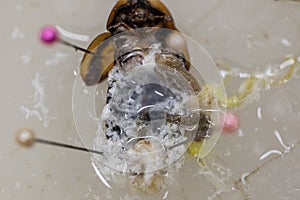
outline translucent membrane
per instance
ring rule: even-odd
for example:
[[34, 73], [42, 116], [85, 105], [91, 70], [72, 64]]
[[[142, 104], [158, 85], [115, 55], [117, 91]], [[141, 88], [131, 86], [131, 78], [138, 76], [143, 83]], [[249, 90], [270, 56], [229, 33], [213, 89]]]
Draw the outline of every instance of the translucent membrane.
[[[103, 176], [107, 185], [111, 186], [117, 183], [125, 187], [129, 185], [136, 190], [148, 193], [160, 192], [167, 184], [166, 178], [180, 170], [183, 164], [185, 152], [192, 147], [198, 147], [188, 150], [192, 155], [201, 158], [205, 157], [215, 145], [221, 133], [224, 108], [219, 106], [214, 89], [210, 90], [210, 85], [218, 89], [218, 94], [225, 96], [221, 78], [217, 69], [205, 50], [191, 39], [175, 31], [164, 29], [145, 28], [123, 32], [110, 38], [104, 45], [112, 43], [114, 51], [115, 65], [109, 74], [107, 79], [94, 86], [87, 86], [78, 78], [74, 84], [73, 99], [73, 113], [78, 133], [84, 145], [88, 147], [92, 146], [97, 150], [104, 153], [100, 155], [92, 155], [94, 169]], [[101, 63], [104, 46], [96, 46], [90, 59], [90, 64]], [[205, 133], [199, 134], [199, 129], [204, 129], [208, 127]], [[101, 79], [102, 73], [95, 78]], [[188, 57], [187, 48], [190, 55]], [[185, 69], [189, 67], [189, 72]]]
[[[238, 89], [231, 89], [232, 93], [230, 96], [225, 96], [217, 95], [218, 100], [220, 105], [227, 108], [234, 109], [240, 108], [250, 103], [255, 100], [259, 100], [261, 90], [265, 88], [269, 89], [273, 86], [284, 84], [290, 80], [290, 78], [297, 74], [299, 70], [299, 62], [296, 57], [290, 56], [284, 60], [281, 64], [276, 65], [272, 65], [266, 66], [266, 70], [259, 72], [244, 72], [238, 69], [233, 68], [224, 63], [220, 63], [220, 75], [222, 75], [227, 91], [230, 87], [230, 83], [240, 83]], [[218, 88], [212, 88], [212, 90], [216, 90], [217, 93]]]

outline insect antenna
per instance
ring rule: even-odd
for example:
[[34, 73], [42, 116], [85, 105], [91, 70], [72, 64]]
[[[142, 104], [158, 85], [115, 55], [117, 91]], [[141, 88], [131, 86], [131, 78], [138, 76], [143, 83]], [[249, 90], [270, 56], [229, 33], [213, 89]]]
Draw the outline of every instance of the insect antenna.
[[84, 48], [78, 46], [62, 39], [59, 37], [59, 33], [57, 29], [53, 26], [49, 25], [51, 26], [47, 26], [43, 27], [40, 33], [40, 40], [45, 44], [49, 45], [54, 43], [57, 42], [62, 44], [73, 48], [77, 51], [81, 51], [85, 53], [91, 54], [95, 54], [94, 53]]
[[37, 143], [43, 144], [60, 147], [70, 149], [87, 152], [103, 155], [103, 153], [99, 151], [82, 147], [66, 144], [52, 141], [38, 138], [35, 137], [35, 134], [33, 130], [27, 129], [22, 129], [18, 131], [16, 137], [16, 142], [20, 145], [24, 147], [30, 147]]

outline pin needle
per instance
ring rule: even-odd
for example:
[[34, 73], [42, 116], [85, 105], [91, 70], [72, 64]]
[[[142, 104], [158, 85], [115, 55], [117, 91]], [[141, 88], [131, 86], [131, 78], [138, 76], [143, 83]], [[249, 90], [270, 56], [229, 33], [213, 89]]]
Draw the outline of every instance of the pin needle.
[[103, 155], [103, 153], [99, 151], [82, 147], [75, 146], [67, 144], [60, 143], [43, 139], [37, 138], [36, 139], [35, 134], [33, 130], [29, 129], [22, 129], [17, 132], [16, 140], [18, 144], [24, 147], [30, 147], [37, 143], [45, 144], [55, 146], [72, 149], [82, 151], [98, 154]]

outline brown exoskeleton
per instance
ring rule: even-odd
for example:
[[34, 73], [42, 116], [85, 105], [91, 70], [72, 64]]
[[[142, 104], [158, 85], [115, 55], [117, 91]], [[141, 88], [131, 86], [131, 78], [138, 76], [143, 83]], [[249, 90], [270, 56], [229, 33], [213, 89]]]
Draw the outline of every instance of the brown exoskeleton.
[[[115, 64], [115, 52], [116, 50], [112, 42], [109, 38], [118, 33], [128, 30], [133, 30], [139, 28], [149, 27], [160, 28], [164, 28], [177, 31], [172, 17], [165, 5], [158, 0], [119, 0], [113, 8], [109, 16], [106, 27], [108, 31], [97, 36], [91, 43], [88, 48], [88, 50], [97, 54], [97, 59], [93, 58], [95, 54], [85, 54], [82, 60], [81, 67], [81, 75], [84, 81], [88, 85], [93, 85], [98, 83], [104, 79]], [[188, 50], [183, 40], [183, 44], [179, 47], [185, 59], [189, 60]], [[167, 45], [172, 46], [172, 36], [161, 36], [158, 32], [157, 37], [165, 37]], [[184, 67], [188, 70], [188, 61]]]

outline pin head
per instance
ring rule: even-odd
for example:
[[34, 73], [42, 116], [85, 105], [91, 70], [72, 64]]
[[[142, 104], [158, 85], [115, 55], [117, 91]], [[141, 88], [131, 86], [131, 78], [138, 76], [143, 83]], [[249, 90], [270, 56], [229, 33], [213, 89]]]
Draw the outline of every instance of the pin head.
[[238, 117], [234, 114], [230, 112], [227, 112], [225, 115], [224, 119], [223, 130], [227, 132], [234, 132], [238, 129], [239, 125], [239, 121]]
[[57, 29], [53, 26], [47, 26], [43, 27], [40, 33], [40, 39], [43, 43], [47, 44], [51, 44], [57, 41], [58, 39], [58, 33]]
[[21, 129], [17, 132], [16, 139], [17, 143], [20, 145], [24, 147], [31, 147], [34, 143], [35, 138], [35, 134], [33, 130], [27, 129]]

